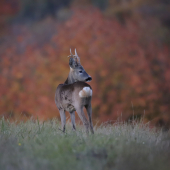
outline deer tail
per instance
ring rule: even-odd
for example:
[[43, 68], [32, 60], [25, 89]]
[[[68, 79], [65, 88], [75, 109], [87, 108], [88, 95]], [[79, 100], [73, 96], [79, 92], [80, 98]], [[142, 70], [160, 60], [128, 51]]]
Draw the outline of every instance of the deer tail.
[[79, 93], [79, 95], [81, 98], [88, 97], [92, 96], [92, 89], [91, 89], [88, 87], [84, 87]]

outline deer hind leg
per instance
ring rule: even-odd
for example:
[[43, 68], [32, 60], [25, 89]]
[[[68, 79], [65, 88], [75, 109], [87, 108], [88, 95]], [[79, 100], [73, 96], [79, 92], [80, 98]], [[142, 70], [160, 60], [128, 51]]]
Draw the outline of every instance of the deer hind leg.
[[85, 108], [86, 108], [89, 119], [90, 126], [90, 130], [93, 135], [94, 133], [92, 119], [92, 109], [91, 104], [88, 105], [86, 105]]
[[73, 130], [76, 130], [75, 119], [75, 111], [71, 112], [69, 112], [70, 114], [72, 124]]
[[85, 115], [83, 111], [83, 107], [79, 107], [81, 108], [77, 108], [76, 110], [80, 118], [83, 123], [84, 126], [86, 130], [87, 135], [89, 132], [89, 124], [88, 120], [87, 120]]
[[65, 132], [66, 118], [64, 109], [61, 109], [60, 111], [59, 109], [61, 121], [62, 127], [62, 131]]

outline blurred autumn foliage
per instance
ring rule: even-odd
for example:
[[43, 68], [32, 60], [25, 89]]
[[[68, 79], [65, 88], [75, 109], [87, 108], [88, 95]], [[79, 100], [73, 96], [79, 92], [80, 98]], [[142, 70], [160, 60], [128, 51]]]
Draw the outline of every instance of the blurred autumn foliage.
[[160, 18], [141, 14], [144, 8], [136, 12], [136, 6], [129, 7], [125, 10], [121, 8], [114, 9], [115, 2], [103, 12], [99, 9], [91, 5], [90, 1], [84, 1], [86, 5], [82, 7], [77, 1], [73, 1], [69, 8], [63, 8], [56, 13], [57, 17], [47, 16], [39, 20], [29, 23], [21, 23], [17, 22], [10, 25], [10, 32], [0, 37], [0, 82], [1, 86], [0, 91], [0, 115], [7, 117], [14, 117], [24, 115], [26, 119], [31, 116], [38, 117], [42, 120], [50, 119], [54, 117], [60, 117], [54, 101], [55, 90], [57, 86], [65, 81], [68, 75], [69, 69], [68, 62], [69, 48], [76, 48], [82, 64], [87, 72], [92, 76], [93, 80], [89, 83], [93, 89], [93, 97], [92, 101], [93, 111], [93, 118], [101, 121], [114, 120], [121, 116], [123, 120], [131, 119], [134, 113], [135, 118], [139, 118], [145, 114], [145, 121], [150, 121], [156, 125], [163, 125], [170, 126], [170, 46], [168, 37], [169, 35], [169, 28], [162, 24]]

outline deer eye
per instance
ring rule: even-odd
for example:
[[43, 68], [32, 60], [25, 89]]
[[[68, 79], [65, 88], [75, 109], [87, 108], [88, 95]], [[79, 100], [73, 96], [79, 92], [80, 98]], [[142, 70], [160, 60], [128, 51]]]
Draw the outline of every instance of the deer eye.
[[82, 71], [79, 71], [79, 73], [82, 73]]

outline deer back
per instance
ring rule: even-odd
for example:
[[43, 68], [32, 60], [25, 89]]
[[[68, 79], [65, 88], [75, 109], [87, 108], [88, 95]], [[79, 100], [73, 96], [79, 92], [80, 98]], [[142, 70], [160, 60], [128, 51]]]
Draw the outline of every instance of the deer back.
[[72, 84], [60, 84], [57, 88], [55, 96], [55, 102], [59, 110], [63, 109], [69, 112], [71, 112], [75, 111], [77, 107], [82, 106], [88, 105], [91, 101], [92, 95], [92, 89], [90, 85], [84, 82], [79, 81]]

